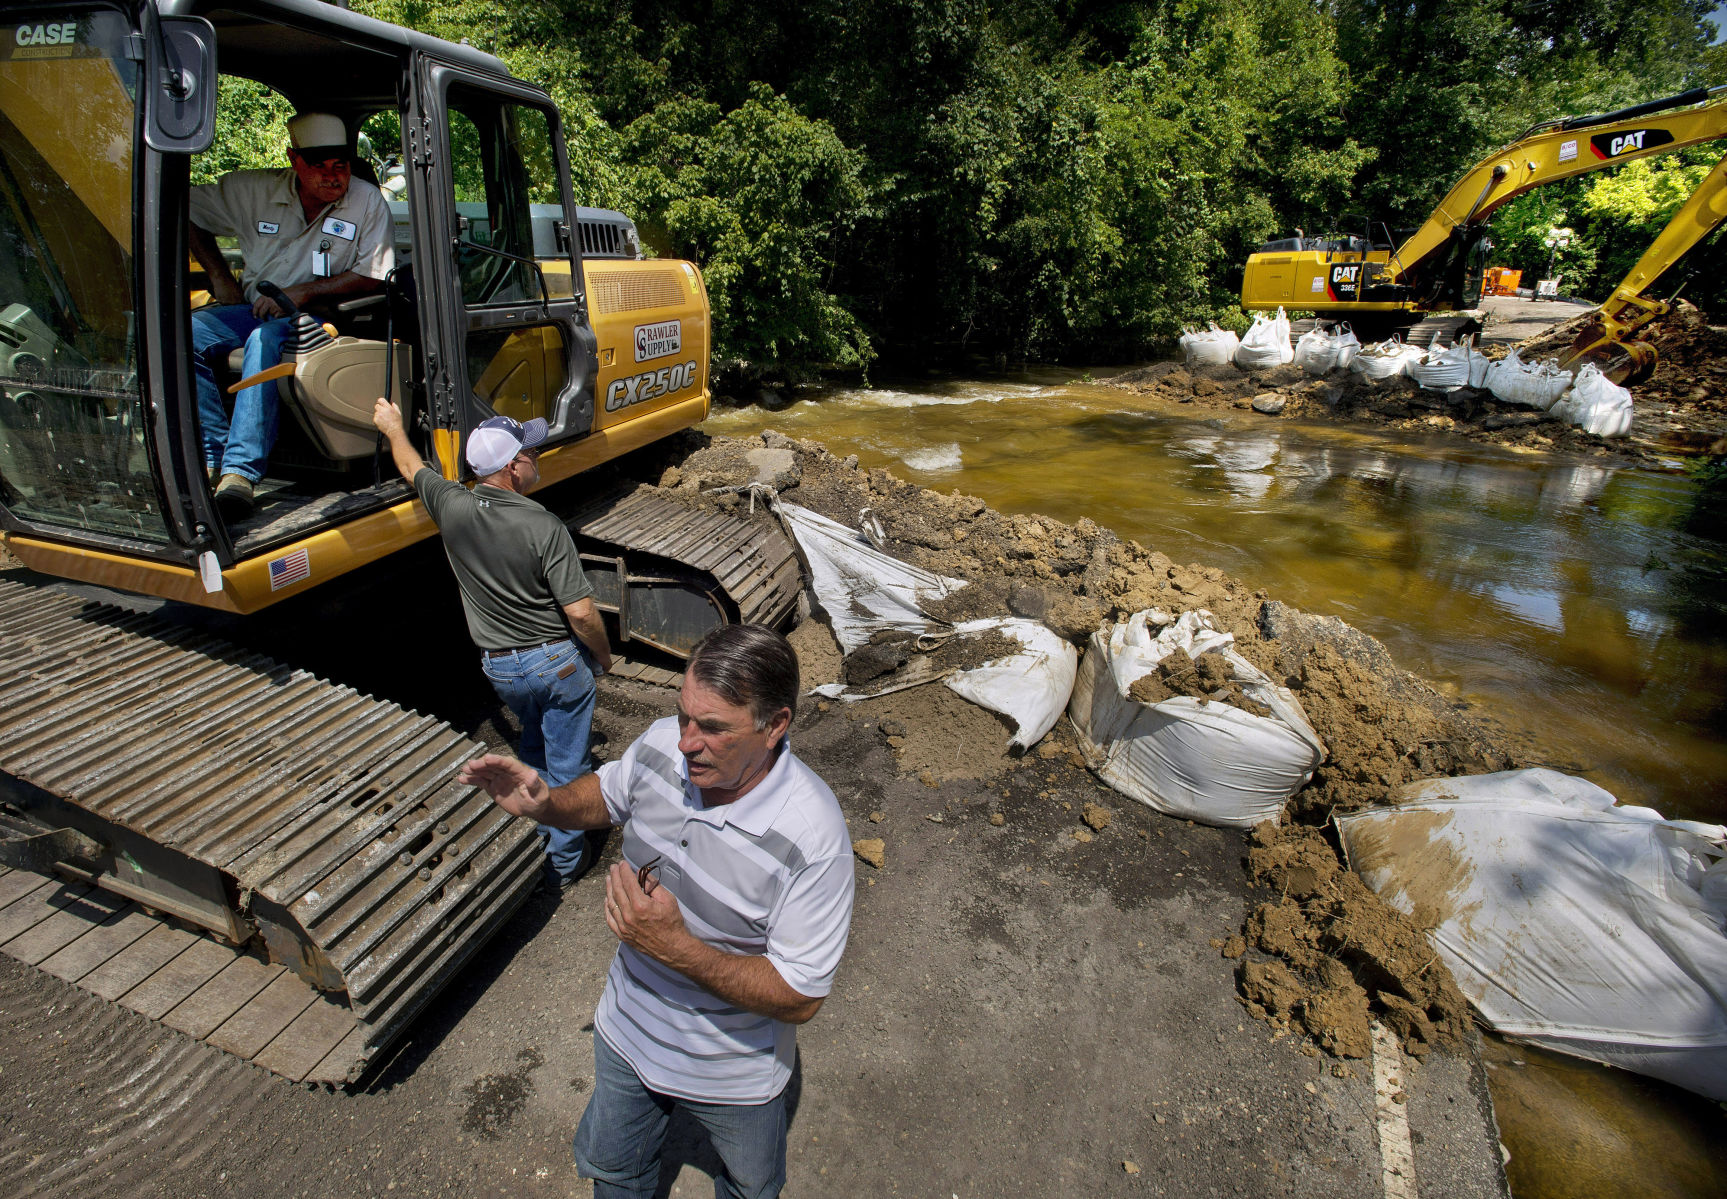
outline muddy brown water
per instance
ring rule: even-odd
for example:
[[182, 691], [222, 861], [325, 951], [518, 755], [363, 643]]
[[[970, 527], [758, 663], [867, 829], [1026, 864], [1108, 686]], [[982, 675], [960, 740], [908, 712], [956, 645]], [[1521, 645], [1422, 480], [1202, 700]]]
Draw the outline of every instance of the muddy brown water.
[[[704, 428], [737, 437], [772, 429], [806, 438], [927, 487], [978, 496], [1005, 513], [1042, 513], [1070, 523], [1085, 516], [1174, 559], [1218, 567], [1290, 604], [1339, 617], [1383, 641], [1400, 663], [1498, 726], [1520, 759], [1591, 778], [1625, 802], [1649, 805], [1672, 817], [1727, 821], [1727, 496], [1685, 474], [1526, 454], [1389, 430], [1276, 420], [1248, 411], [1221, 417], [1048, 371], [992, 379], [938, 380], [806, 393], [788, 407], [718, 410]], [[1491, 1072], [1519, 1199], [1575, 1194], [1580, 1178], [1639, 1178], [1638, 1195], [1713, 1195], [1726, 1172], [1720, 1107], [1640, 1078], [1625, 1097], [1627, 1074], [1507, 1047]], [[1656, 1176], [1634, 1169], [1653, 1138], [1711, 1166]], [[1663, 1102], [1652, 1108], [1643, 1092], [1654, 1086]], [[1570, 1151], [1549, 1151], [1562, 1131]]]

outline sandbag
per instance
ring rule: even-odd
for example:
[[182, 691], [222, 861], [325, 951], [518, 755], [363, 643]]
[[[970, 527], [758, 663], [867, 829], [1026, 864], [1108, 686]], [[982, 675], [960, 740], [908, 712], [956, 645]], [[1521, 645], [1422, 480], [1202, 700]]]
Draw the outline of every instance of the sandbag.
[[974, 703], [1009, 717], [1017, 725], [1009, 747], [1023, 751], [1032, 747], [1052, 728], [1067, 706], [1076, 680], [1079, 653], [1072, 644], [1041, 623], [1021, 618], [995, 618], [963, 622], [955, 627], [956, 635], [997, 630], [1021, 643], [1023, 650], [975, 668], [954, 673], [945, 680], [946, 687]]
[[1290, 340], [1289, 322], [1281, 306], [1274, 317], [1256, 314], [1248, 333], [1243, 336], [1234, 354], [1234, 363], [1245, 371], [1261, 370], [1289, 363], [1293, 360], [1294, 350]]
[[1651, 1075], [1717, 1100], [1727, 1100], [1727, 827], [1664, 818], [1649, 808], [1615, 805], [1613, 795], [1586, 781], [1544, 768], [1480, 776], [1428, 780], [1400, 789], [1393, 806], [1334, 817], [1350, 867], [1391, 906], [1436, 926], [1430, 937], [1466, 997], [1495, 1030], [1557, 1051]]
[[1340, 369], [1348, 369], [1362, 348], [1361, 343], [1349, 324], [1345, 322], [1338, 325], [1337, 352], [1336, 366]]
[[774, 509], [788, 527], [809, 569], [811, 587], [827, 615], [833, 633], [843, 653], [848, 654], [869, 643], [873, 634], [889, 628], [918, 636], [941, 632], [949, 626], [923, 612], [918, 598], [943, 598], [968, 586], [965, 580], [942, 576], [901, 561], [871, 547], [858, 532], [800, 506], [777, 500]]
[[1630, 431], [1633, 418], [1632, 393], [1608, 379], [1594, 363], [1585, 363], [1578, 371], [1569, 391], [1550, 408], [1551, 414], [1592, 434], [1603, 437], [1623, 437]]
[[918, 654], [911, 667], [880, 685], [854, 692], [841, 683], [811, 689], [814, 694], [852, 701], [939, 680], [964, 698], [1005, 715], [1016, 726], [1009, 747], [1027, 749], [1043, 737], [1066, 708], [1078, 666], [1078, 650], [1043, 625], [1019, 618], [982, 619], [949, 626], [924, 612], [919, 601], [942, 598], [967, 586], [967, 582], [917, 568], [871, 547], [861, 534], [798, 505], [776, 500], [775, 509], [793, 536], [809, 569], [811, 585], [843, 652], [849, 654], [869, 643], [874, 634], [887, 629], [907, 632], [927, 642], [997, 630], [1024, 648], [970, 670], [942, 672], [928, 667], [929, 658]]
[[1334, 331], [1317, 325], [1296, 340], [1293, 362], [1309, 374], [1324, 375], [1338, 366], [1339, 346], [1339, 335]]
[[1548, 411], [1571, 383], [1571, 374], [1560, 369], [1555, 358], [1538, 363], [1525, 363], [1513, 348], [1505, 357], [1489, 367], [1485, 379], [1486, 385], [1496, 397], [1508, 403]]
[[1233, 331], [1221, 329], [1215, 322], [1210, 322], [1208, 330], [1203, 331], [1187, 328], [1178, 340], [1187, 366], [1206, 365], [1222, 365], [1230, 363], [1239, 344], [1239, 338]]
[[1426, 353], [1419, 358], [1408, 360], [1404, 370], [1422, 389], [1438, 391], [1451, 391], [1467, 385], [1469, 373], [1469, 348], [1461, 342], [1442, 350], [1436, 333]]
[[1391, 378], [1403, 373], [1408, 362], [1422, 354], [1419, 349], [1405, 345], [1399, 336], [1394, 336], [1388, 339], [1365, 347], [1354, 356], [1349, 368], [1351, 372], [1376, 381]]
[[[1093, 635], [1080, 665], [1068, 711], [1089, 765], [1109, 786], [1164, 813], [1214, 825], [1247, 829], [1264, 820], [1278, 821], [1286, 799], [1309, 780], [1326, 751], [1291, 692], [1278, 686], [1233, 650], [1233, 635], [1215, 630], [1209, 612], [1194, 609], [1172, 623], [1168, 614], [1152, 608]], [[1152, 705], [1129, 699], [1131, 686], [1177, 647], [1196, 657], [1210, 650], [1220, 650], [1244, 695], [1272, 710], [1269, 716], [1258, 716], [1221, 701], [1178, 696]]]

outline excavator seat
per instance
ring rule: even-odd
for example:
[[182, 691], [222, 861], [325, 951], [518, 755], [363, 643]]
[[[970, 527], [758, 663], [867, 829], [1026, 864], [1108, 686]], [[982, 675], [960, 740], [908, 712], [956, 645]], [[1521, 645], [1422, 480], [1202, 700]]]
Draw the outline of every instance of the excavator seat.
[[[327, 312], [338, 333], [334, 341], [316, 348], [298, 358], [294, 375], [278, 380], [278, 395], [285, 409], [292, 413], [316, 454], [338, 464], [373, 457], [379, 436], [372, 423], [372, 407], [384, 388], [384, 337], [386, 329], [386, 294], [380, 293], [342, 302]], [[411, 267], [404, 267], [397, 274], [398, 297], [392, 331], [396, 345], [391, 398], [406, 411], [406, 379], [412, 363], [411, 340], [416, 328]], [[239, 380], [244, 356], [243, 347], [230, 351], [226, 364], [233, 378], [223, 382], [223, 388]]]

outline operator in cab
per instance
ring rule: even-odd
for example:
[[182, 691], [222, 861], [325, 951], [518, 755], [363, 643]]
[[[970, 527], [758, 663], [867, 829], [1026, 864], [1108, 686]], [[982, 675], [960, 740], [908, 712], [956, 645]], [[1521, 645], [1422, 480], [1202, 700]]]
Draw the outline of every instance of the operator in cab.
[[[279, 419], [277, 385], [273, 380], [245, 388], [234, 397], [231, 414], [213, 368], [235, 348], [244, 347], [241, 379], [278, 364], [292, 327], [283, 308], [259, 291], [260, 282], [274, 283], [297, 308], [311, 301], [334, 302], [380, 291], [393, 264], [392, 218], [378, 187], [351, 177], [352, 143], [342, 119], [327, 113], [303, 113], [290, 120], [287, 170], [235, 170], [214, 183], [190, 189], [190, 248], [207, 275], [213, 303], [192, 313], [194, 363], [205, 461], [223, 514], [232, 520], [250, 514], [277, 435]], [[236, 280], [214, 239], [219, 235], [237, 238], [244, 261], [244, 286]]]

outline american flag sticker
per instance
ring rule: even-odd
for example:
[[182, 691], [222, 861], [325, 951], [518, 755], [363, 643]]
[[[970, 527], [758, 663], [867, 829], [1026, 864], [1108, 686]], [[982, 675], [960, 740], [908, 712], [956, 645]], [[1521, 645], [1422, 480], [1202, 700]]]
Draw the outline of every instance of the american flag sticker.
[[310, 578], [309, 557], [307, 549], [301, 548], [283, 557], [270, 560], [268, 564], [271, 590], [275, 591]]

